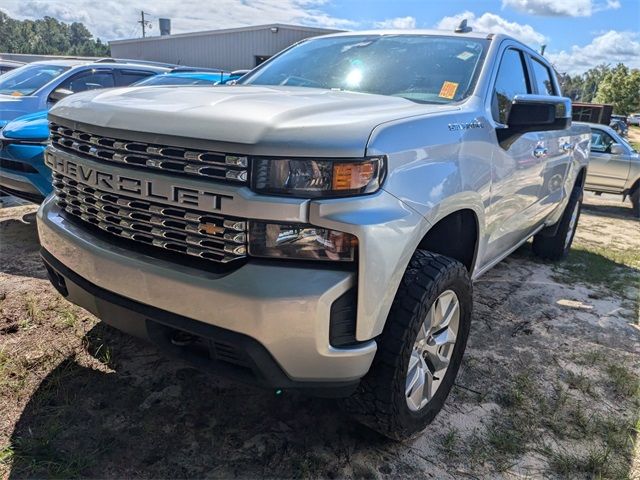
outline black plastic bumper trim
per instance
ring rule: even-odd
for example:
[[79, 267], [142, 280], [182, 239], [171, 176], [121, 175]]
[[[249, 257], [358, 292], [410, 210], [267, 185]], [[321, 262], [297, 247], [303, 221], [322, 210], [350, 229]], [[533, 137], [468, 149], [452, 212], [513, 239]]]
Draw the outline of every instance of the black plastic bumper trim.
[[[267, 388], [300, 390], [316, 396], [337, 397], [349, 396], [357, 387], [359, 380], [342, 382], [298, 381], [289, 378], [265, 347], [258, 341], [246, 335], [208, 324], [132, 300], [97, 286], [69, 269], [42, 247], [41, 255], [54, 287], [70, 301], [86, 308], [90, 305], [94, 305], [97, 311], [92, 311], [107, 323], [125, 332], [147, 339], [165, 354], [183, 359], [201, 369]], [[221, 353], [208, 356], [195, 353], [189, 349], [172, 344], [168, 337], [178, 331], [189, 333], [198, 337], [202, 348], [210, 347]], [[233, 348], [236, 353], [233, 363], [221, 360], [228, 348]], [[82, 297], [89, 301], [81, 302]]]

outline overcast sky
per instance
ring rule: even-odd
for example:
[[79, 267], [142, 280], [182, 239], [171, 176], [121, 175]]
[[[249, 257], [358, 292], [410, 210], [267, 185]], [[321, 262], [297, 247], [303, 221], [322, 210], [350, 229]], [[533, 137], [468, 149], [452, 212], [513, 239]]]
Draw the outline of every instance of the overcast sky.
[[178, 33], [270, 23], [285, 23], [353, 30], [377, 28], [451, 28], [465, 17], [476, 30], [509, 33], [535, 48], [547, 44], [547, 55], [561, 72], [579, 73], [598, 64], [623, 62], [632, 67], [640, 68], [640, 0], [214, 0], [126, 0], [1, 0], [0, 9], [14, 18], [33, 19], [48, 15], [66, 22], [81, 21], [102, 41], [140, 36], [139, 16], [141, 8], [148, 13], [153, 25], [149, 35], [159, 35], [157, 19], [161, 17], [172, 18], [172, 33]]

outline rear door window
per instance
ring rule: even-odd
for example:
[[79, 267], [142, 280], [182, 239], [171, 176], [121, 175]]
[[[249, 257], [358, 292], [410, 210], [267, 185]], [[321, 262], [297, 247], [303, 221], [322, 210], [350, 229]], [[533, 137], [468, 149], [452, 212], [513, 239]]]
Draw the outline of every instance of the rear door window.
[[115, 83], [113, 73], [109, 70], [87, 70], [72, 76], [60, 84], [58, 88], [66, 89], [76, 93], [89, 90], [114, 87]]
[[117, 82], [118, 86], [127, 86], [149, 77], [154, 76], [155, 72], [139, 70], [118, 70], [118, 77]]
[[552, 79], [551, 72], [548, 67], [536, 59], [531, 57], [531, 62], [536, 89], [538, 94], [543, 95], [556, 95]]

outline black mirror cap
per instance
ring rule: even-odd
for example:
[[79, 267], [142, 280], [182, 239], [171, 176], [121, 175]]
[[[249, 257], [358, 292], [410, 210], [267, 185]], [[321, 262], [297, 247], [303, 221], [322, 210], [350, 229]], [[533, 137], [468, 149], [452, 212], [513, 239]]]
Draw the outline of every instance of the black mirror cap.
[[530, 95], [517, 95], [512, 104], [508, 119], [508, 129], [513, 133], [523, 133], [535, 131], [542, 131], [561, 130], [569, 128], [572, 122], [572, 116], [571, 101], [569, 98], [554, 96]]

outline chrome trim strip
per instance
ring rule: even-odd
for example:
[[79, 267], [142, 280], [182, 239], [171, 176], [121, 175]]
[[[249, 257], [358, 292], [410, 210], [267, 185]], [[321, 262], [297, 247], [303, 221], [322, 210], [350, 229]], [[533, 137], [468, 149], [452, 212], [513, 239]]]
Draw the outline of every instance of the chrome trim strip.
[[68, 128], [51, 122], [50, 127], [52, 144], [59, 148], [74, 151], [104, 161], [130, 165], [183, 175], [216, 179], [235, 183], [246, 184], [248, 177], [248, 157], [209, 151], [196, 151], [188, 148], [129, 141], [96, 135]]
[[124, 238], [160, 248], [221, 263], [226, 263], [246, 257], [247, 247], [247, 221], [240, 219], [231, 219], [220, 215], [201, 212], [189, 211], [180, 207], [169, 207], [142, 200], [133, 199], [102, 191], [81, 183], [58, 172], [53, 172], [53, 183], [57, 203], [66, 213], [93, 225], [111, 234]]

